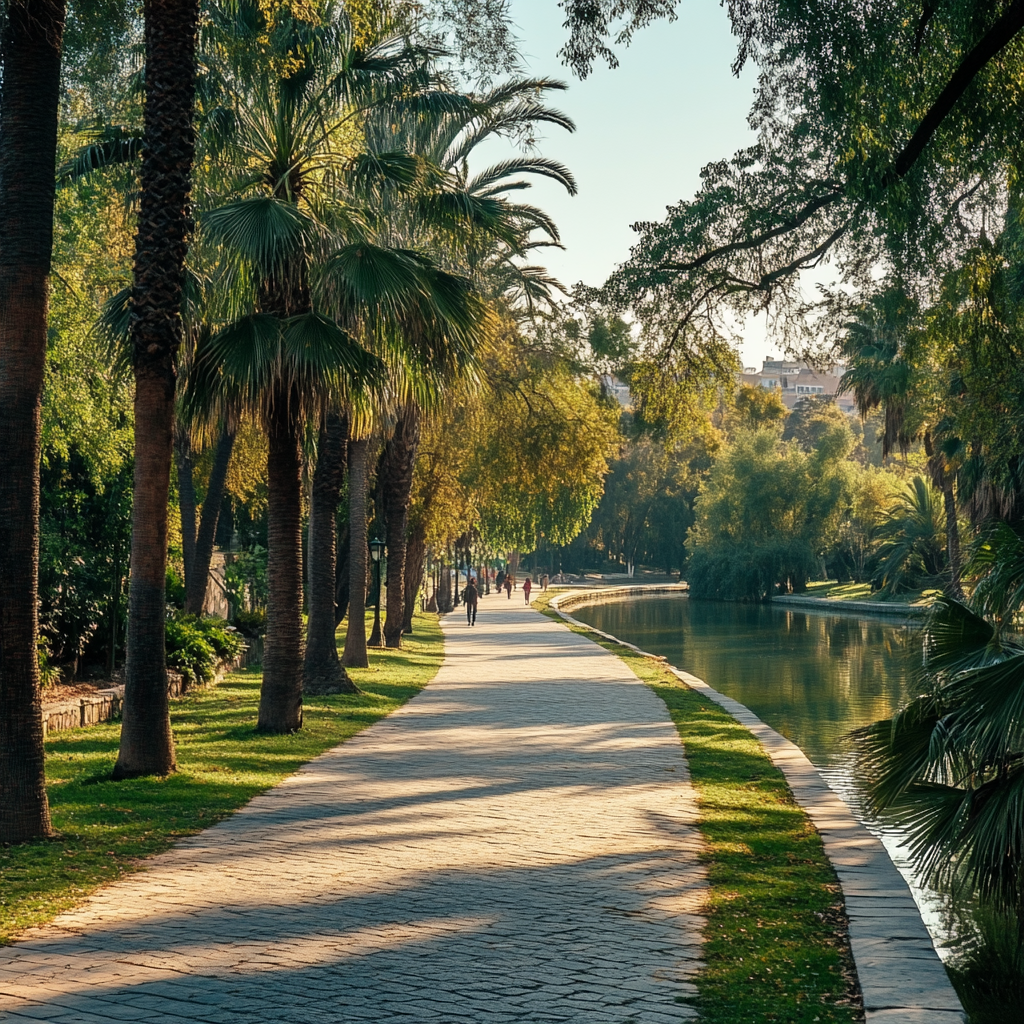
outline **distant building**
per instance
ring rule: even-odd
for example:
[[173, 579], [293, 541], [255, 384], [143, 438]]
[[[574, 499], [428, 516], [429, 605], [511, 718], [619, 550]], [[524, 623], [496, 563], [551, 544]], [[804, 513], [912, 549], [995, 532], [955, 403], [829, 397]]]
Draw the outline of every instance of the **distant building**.
[[739, 383], [780, 391], [783, 403], [791, 411], [803, 397], [818, 395], [831, 397], [838, 407], [846, 414], [853, 415], [856, 410], [853, 396], [849, 394], [837, 395], [839, 383], [845, 368], [839, 364], [834, 364], [826, 370], [819, 371], [812, 368], [805, 362], [765, 359], [761, 370], [751, 367], [738, 375]]
[[623, 409], [631, 409], [633, 403], [629, 387], [612, 374], [605, 374], [600, 376], [600, 384], [604, 394], [616, 399]]

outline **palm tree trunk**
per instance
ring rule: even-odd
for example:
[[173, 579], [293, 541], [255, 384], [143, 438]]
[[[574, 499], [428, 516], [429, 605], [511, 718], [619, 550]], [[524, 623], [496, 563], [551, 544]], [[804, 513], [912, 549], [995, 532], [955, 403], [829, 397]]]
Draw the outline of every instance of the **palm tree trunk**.
[[962, 558], [957, 511], [953, 485], [952, 474], [947, 471], [943, 474], [942, 489], [945, 516], [948, 558], [951, 577], [949, 591], [951, 596], [957, 600], [964, 600], [961, 578], [962, 570]]
[[175, 765], [168, 706], [164, 633], [168, 497], [172, 461], [176, 359], [182, 336], [180, 314], [190, 222], [189, 199], [194, 147], [193, 111], [198, 0], [145, 0], [145, 79], [144, 146], [141, 174], [141, 197], [135, 248], [131, 338], [136, 389], [134, 489], [129, 618], [121, 742], [114, 778], [169, 773]]
[[426, 532], [424, 524], [417, 524], [410, 534], [407, 547], [404, 592], [404, 611], [403, 632], [409, 634], [413, 632], [413, 619], [416, 601], [422, 580], [426, 550]]
[[337, 619], [335, 614], [336, 568], [336, 513], [346, 460], [348, 440], [348, 419], [331, 415], [321, 425], [317, 463], [313, 480], [310, 510], [309, 569], [309, 610], [304, 670], [304, 692], [308, 694], [351, 693], [358, 692], [338, 658], [336, 638]]
[[349, 544], [349, 527], [347, 514], [342, 528], [336, 539], [335, 599], [335, 628], [339, 625], [348, 612], [350, 585]]
[[267, 569], [268, 591], [266, 636], [257, 730], [272, 733], [291, 733], [302, 727], [302, 532], [300, 430], [294, 412], [296, 401], [281, 389], [273, 398], [273, 407], [268, 418], [268, 565]]
[[926, 430], [923, 436], [923, 444], [928, 461], [929, 474], [933, 483], [942, 491], [946, 528], [947, 552], [950, 574], [950, 579], [946, 589], [949, 596], [957, 600], [964, 600], [961, 580], [962, 572], [962, 558], [957, 511], [954, 490], [953, 475], [941, 454], [936, 452], [930, 430]]
[[235, 440], [235, 429], [225, 424], [221, 430], [216, 447], [205, 499], [203, 503], [194, 549], [191, 577], [186, 564], [186, 612], [198, 615], [203, 614], [217, 528], [225, 491], [226, 479]]
[[56, 147], [62, 37], [66, 10], [64, 0], [9, 0], [0, 28], [3, 88], [0, 92], [0, 444], [0, 656], [0, 843], [15, 843], [52, 834], [46, 793], [37, 636], [39, 505], [40, 409], [46, 348], [54, 196]]
[[408, 518], [416, 453], [420, 436], [420, 410], [414, 403], [405, 406], [398, 420], [393, 437], [388, 441], [383, 467], [383, 488], [385, 512], [386, 541], [388, 554], [387, 613], [384, 628], [385, 647], [400, 648], [405, 624], [405, 592]]
[[342, 664], [347, 667], [368, 667], [365, 619], [367, 557], [367, 533], [366, 512], [368, 439], [349, 441], [349, 559], [350, 571], [348, 624]]
[[[190, 437], [188, 431], [181, 429], [180, 424], [175, 432], [175, 440], [174, 447], [178, 481], [179, 506], [181, 526], [186, 595], [194, 584], [196, 540], [196, 501], [194, 481], [194, 467]], [[186, 599], [186, 610], [190, 610]]]

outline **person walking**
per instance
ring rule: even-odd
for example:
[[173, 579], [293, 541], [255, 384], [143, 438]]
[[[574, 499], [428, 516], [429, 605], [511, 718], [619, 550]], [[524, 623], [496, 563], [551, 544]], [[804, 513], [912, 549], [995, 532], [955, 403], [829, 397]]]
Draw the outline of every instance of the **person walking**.
[[507, 597], [510, 601], [513, 587], [513, 581], [511, 575], [506, 574], [504, 582], [504, 588], [506, 592]]
[[475, 626], [479, 596], [479, 592], [475, 578], [470, 578], [463, 591], [462, 597], [466, 608], [467, 618], [467, 624], [470, 626]]
[[549, 575], [546, 573], [541, 576], [541, 584], [542, 592], [546, 592], [548, 588], [549, 584]]
[[507, 573], [503, 570], [498, 570], [495, 581], [496, 589], [500, 592], [503, 588]]
[[532, 581], [530, 576], [527, 576], [524, 581], [523, 586], [523, 591], [526, 605], [530, 605], [530, 597], [532, 586]]

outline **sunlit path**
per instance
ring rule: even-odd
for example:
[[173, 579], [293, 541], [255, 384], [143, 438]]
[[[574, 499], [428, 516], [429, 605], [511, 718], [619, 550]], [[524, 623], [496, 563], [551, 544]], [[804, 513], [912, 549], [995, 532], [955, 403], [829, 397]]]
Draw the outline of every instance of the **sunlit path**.
[[680, 1001], [699, 954], [699, 901], [703, 884], [692, 798], [680, 744], [663, 704], [614, 656], [529, 609], [518, 594], [483, 599], [477, 626], [469, 629], [460, 610], [446, 620], [446, 664], [425, 692], [395, 714], [315, 762], [228, 820], [155, 859], [148, 870], [112, 886], [0, 954], [0, 1020], [279, 1022], [406, 1021], [670, 1022], [692, 1014]]

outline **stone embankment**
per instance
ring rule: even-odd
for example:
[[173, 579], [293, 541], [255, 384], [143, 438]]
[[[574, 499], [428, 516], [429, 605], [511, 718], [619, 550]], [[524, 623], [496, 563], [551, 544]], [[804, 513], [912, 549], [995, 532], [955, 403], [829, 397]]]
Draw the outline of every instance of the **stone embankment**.
[[791, 607], [830, 613], [860, 615], [882, 616], [899, 618], [920, 617], [926, 616], [930, 610], [930, 605], [895, 602], [832, 599], [800, 595], [787, 595], [773, 598], [771, 604], [775, 606]]

